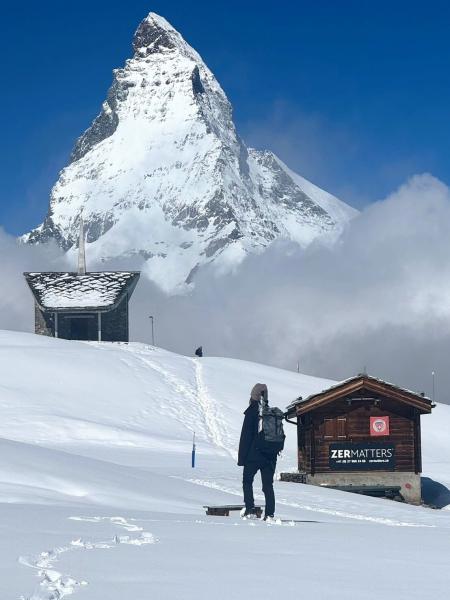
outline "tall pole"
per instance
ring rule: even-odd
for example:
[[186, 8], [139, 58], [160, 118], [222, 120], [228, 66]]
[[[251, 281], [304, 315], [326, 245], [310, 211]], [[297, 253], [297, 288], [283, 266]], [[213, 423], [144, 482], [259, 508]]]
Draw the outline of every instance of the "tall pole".
[[152, 346], [155, 346], [154, 328], [154, 318], [153, 316], [149, 316], [150, 320], [151, 320], [151, 324], [152, 340]]
[[433, 369], [432, 374], [432, 399], [433, 405], [435, 402], [435, 372]]
[[191, 457], [191, 464], [192, 468], [195, 468], [196, 449], [195, 436], [195, 430], [193, 433], [193, 443]]

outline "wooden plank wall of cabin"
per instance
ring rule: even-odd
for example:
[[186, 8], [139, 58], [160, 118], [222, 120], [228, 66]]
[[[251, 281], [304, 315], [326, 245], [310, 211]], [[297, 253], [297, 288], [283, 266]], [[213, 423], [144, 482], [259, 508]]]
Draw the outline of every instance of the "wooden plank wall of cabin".
[[415, 415], [414, 420], [414, 424], [415, 432], [414, 430], [415, 448], [415, 473], [422, 473], [422, 461], [421, 438], [421, 426], [420, 417], [421, 419], [420, 413], [416, 408], [414, 411]]
[[[389, 442], [395, 444], [396, 462], [395, 471], [416, 471], [417, 451], [415, 441], [416, 430], [414, 410], [406, 406], [383, 399], [380, 405], [375, 405], [369, 402], [353, 400], [350, 405], [345, 401], [337, 402], [313, 413], [313, 419], [315, 432], [314, 467], [316, 472], [329, 472], [329, 446], [331, 442], [348, 441], [358, 443], [366, 441], [372, 441]], [[370, 437], [370, 416], [389, 416], [390, 424], [390, 436]], [[310, 458], [311, 453], [306, 446], [305, 451], [306, 459]], [[312, 464], [306, 460], [307, 468]]]
[[307, 415], [301, 419], [298, 419], [297, 431], [298, 451], [298, 471], [311, 473], [311, 419], [309, 415]]

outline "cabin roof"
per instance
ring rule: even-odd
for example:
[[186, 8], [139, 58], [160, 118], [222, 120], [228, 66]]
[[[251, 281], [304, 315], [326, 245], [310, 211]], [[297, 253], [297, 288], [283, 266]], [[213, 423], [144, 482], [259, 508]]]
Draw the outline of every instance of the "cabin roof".
[[300, 397], [290, 404], [287, 409], [287, 415], [292, 416], [304, 414], [359, 391], [365, 391], [382, 395], [417, 408], [424, 413], [430, 413], [434, 405], [432, 403], [430, 399], [420, 394], [366, 374], [361, 374], [340, 382], [320, 392], [315, 393], [304, 399]]
[[120, 302], [126, 293], [131, 296], [141, 273], [134, 271], [105, 271], [103, 272], [91, 272], [84, 274], [79, 274], [72, 272], [28, 272], [24, 273], [27, 282], [39, 307], [45, 311], [69, 311], [73, 312], [94, 310], [105, 311], [114, 309]]

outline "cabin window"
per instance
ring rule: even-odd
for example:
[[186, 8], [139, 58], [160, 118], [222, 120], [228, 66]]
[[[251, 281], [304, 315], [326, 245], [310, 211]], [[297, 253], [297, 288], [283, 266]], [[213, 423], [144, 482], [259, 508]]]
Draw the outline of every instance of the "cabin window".
[[334, 419], [326, 418], [324, 421], [324, 438], [325, 440], [329, 439], [330, 440], [334, 439], [335, 427], [335, 423]]
[[338, 417], [337, 420], [337, 439], [347, 439], [347, 418], [345, 417]]
[[347, 439], [347, 417], [338, 417], [336, 418], [325, 418], [323, 428], [324, 435], [323, 436], [324, 440], [343, 440]]

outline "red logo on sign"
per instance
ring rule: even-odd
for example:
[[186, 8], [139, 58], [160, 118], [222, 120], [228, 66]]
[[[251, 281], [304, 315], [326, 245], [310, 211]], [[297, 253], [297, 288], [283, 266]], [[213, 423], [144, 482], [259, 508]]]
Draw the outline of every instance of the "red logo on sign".
[[389, 416], [383, 416], [381, 417], [370, 417], [370, 436], [385, 436], [389, 435]]

